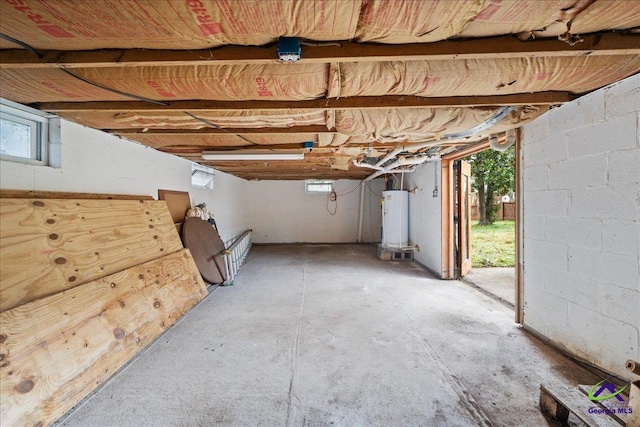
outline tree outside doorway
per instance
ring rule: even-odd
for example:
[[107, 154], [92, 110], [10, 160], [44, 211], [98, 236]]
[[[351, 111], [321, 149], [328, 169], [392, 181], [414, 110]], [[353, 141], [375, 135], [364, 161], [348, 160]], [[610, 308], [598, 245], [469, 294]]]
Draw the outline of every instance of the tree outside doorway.
[[504, 195], [513, 193], [515, 184], [515, 152], [513, 146], [507, 150], [502, 152], [489, 149], [469, 156], [465, 160], [471, 164], [472, 189], [477, 192], [478, 198], [479, 221], [477, 225], [484, 226], [495, 223], [497, 210], [494, 203], [496, 198]]
[[478, 215], [478, 222], [472, 224], [472, 264], [473, 268], [492, 267], [515, 267], [515, 222], [500, 220], [496, 217], [503, 196], [513, 194], [515, 187], [515, 151], [512, 147], [502, 152], [490, 149], [468, 156], [465, 160], [471, 164], [472, 188], [477, 193]]
[[[504, 220], [504, 210], [503, 197], [515, 193], [515, 150], [513, 146], [505, 151], [486, 150], [469, 156], [465, 159], [471, 166], [472, 189], [476, 192], [478, 209], [477, 221], [473, 222], [471, 228], [471, 261], [472, 269], [464, 279], [494, 296], [510, 306], [514, 306], [515, 260], [515, 220]], [[503, 214], [497, 216], [499, 208]]]

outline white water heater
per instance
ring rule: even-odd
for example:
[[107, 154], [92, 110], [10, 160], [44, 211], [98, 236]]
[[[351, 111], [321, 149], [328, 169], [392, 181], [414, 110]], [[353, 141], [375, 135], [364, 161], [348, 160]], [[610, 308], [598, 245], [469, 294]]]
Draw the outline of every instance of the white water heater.
[[382, 247], [391, 248], [400, 248], [408, 246], [408, 192], [399, 190], [382, 191], [383, 198], [382, 209]]

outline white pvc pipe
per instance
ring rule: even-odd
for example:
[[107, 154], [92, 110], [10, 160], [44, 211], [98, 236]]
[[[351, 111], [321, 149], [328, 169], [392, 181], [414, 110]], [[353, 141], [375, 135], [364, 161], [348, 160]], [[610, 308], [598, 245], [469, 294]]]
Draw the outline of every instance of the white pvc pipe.
[[496, 151], [503, 152], [510, 148], [515, 142], [515, 132], [512, 128], [506, 131], [506, 135], [504, 141], [502, 141], [493, 134], [489, 139], [489, 145], [492, 149]]
[[359, 217], [358, 230], [357, 243], [361, 243], [362, 237], [363, 216], [364, 210], [364, 198], [366, 182], [363, 180], [360, 185], [361, 187], [360, 198]]
[[[383, 164], [390, 160], [394, 158], [400, 153], [406, 151], [414, 151], [419, 149], [431, 147], [439, 144], [443, 142], [458, 142], [458, 141], [446, 139], [438, 139], [440, 140], [410, 144], [398, 146], [390, 152], [381, 160], [377, 162], [375, 166], [381, 168]], [[464, 141], [462, 138], [460, 141]]]
[[360, 167], [368, 168], [376, 170], [382, 170], [383, 168], [373, 165], [366, 163], [362, 163], [358, 161], [355, 159], [354, 158], [352, 162], [355, 166]]
[[[465, 142], [467, 137], [487, 129], [499, 122], [511, 112], [515, 107], [510, 106], [508, 107], [502, 107], [497, 111], [488, 119], [482, 123], [470, 129], [460, 132], [445, 135], [444, 137], [438, 140], [398, 146], [391, 151], [382, 159], [375, 164], [375, 168], [382, 168], [384, 164], [394, 158], [403, 151], [413, 151], [434, 146], [444, 142], [452, 143], [453, 142]], [[386, 170], [393, 169], [392, 165], [384, 168]], [[373, 174], [375, 178], [381, 174], [378, 172]], [[373, 179], [370, 175], [367, 180]]]
[[[366, 178], [365, 177], [365, 182], [367, 182], [378, 177], [379, 176], [391, 172], [391, 170], [384, 169], [378, 171]], [[402, 170], [406, 173], [411, 173], [415, 171], [415, 166], [410, 168]]]
[[[398, 168], [405, 166], [413, 166], [418, 165], [430, 160], [437, 160], [439, 157], [434, 157], [422, 156], [424, 157], [403, 158], [399, 158], [394, 162], [390, 165], [386, 167], [379, 170], [365, 179], [365, 182], [373, 179], [383, 174], [388, 173]], [[403, 171], [409, 173], [413, 172], [416, 168], [411, 168], [408, 170]]]

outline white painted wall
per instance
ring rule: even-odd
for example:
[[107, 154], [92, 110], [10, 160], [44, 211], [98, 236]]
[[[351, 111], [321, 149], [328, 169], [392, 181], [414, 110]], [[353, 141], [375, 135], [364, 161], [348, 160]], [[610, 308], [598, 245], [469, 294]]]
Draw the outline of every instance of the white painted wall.
[[[409, 190], [416, 189], [414, 194], [409, 193], [409, 243], [419, 245], [420, 251], [414, 251], [414, 259], [435, 273], [440, 275], [442, 270], [441, 229], [441, 165], [440, 161], [425, 163], [417, 167], [416, 171], [405, 175], [404, 189]], [[438, 189], [437, 197], [433, 197], [436, 186], [436, 180]]]
[[[329, 211], [334, 212], [336, 203], [327, 201], [327, 195], [316, 195], [305, 193], [304, 181], [251, 181], [247, 182], [245, 209], [247, 225], [253, 230], [252, 237], [255, 243], [342, 243], [357, 242], [360, 195], [359, 180], [336, 180], [334, 189], [338, 195], [337, 201], [337, 209], [334, 216]], [[379, 196], [383, 187], [382, 180], [377, 179], [370, 182], [370, 187], [365, 189], [365, 207], [363, 219], [362, 242], [379, 242], [381, 217]]]
[[595, 92], [550, 112], [524, 127], [523, 152], [523, 199], [524, 319], [525, 327], [535, 330], [577, 355], [612, 372], [628, 376], [623, 368], [626, 358], [640, 360], [639, 340], [640, 318], [640, 74]]
[[382, 192], [384, 188], [384, 179], [378, 178], [368, 182], [365, 189], [362, 232], [362, 243], [377, 244], [381, 242], [382, 233], [381, 229], [382, 225]]
[[247, 181], [225, 173], [217, 171], [213, 190], [193, 189], [190, 184], [191, 162], [115, 136], [61, 119], [61, 155], [62, 167], [58, 169], [44, 166], [35, 166], [7, 161], [0, 161], [0, 186], [4, 189], [148, 195], [157, 198], [157, 189], [165, 189], [190, 192], [192, 203], [206, 202], [209, 210], [213, 212], [222, 238], [228, 239], [245, 230], [244, 197]]

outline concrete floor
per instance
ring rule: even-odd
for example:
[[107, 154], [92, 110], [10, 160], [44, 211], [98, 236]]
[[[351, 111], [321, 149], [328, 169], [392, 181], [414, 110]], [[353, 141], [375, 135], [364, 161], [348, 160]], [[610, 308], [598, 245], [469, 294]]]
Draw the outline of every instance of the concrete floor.
[[207, 298], [62, 423], [66, 426], [341, 426], [536, 426], [550, 425], [537, 408], [540, 383], [596, 383], [597, 378], [513, 324], [513, 310], [461, 282], [438, 280], [413, 262], [378, 261], [374, 246], [356, 245], [254, 246], [234, 286], [215, 289]]
[[496, 267], [491, 268], [474, 268], [464, 277], [464, 281], [476, 286], [505, 302], [509, 304], [513, 307], [515, 303], [515, 267], [508, 268]]

